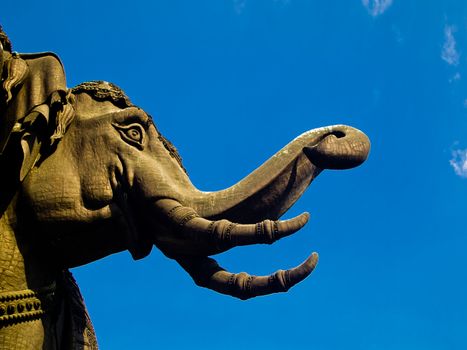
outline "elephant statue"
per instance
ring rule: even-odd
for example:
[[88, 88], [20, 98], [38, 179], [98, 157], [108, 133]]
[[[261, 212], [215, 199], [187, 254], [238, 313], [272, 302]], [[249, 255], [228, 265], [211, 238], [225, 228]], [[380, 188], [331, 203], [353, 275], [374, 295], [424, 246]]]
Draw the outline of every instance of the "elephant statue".
[[311, 130], [296, 138], [256, 170], [232, 187], [215, 192], [201, 192], [191, 183], [177, 150], [157, 129], [151, 116], [131, 102], [121, 89], [110, 83], [101, 81], [87, 82], [70, 89], [66, 87], [65, 75], [59, 58], [52, 53], [20, 54], [13, 52], [11, 43], [0, 26], [0, 238], [0, 349], [97, 349], [95, 334], [77, 285], [68, 270], [128, 249], [134, 259], [145, 258], [154, 246], [181, 265], [199, 286], [242, 299], [286, 291], [309, 275], [317, 264], [318, 255], [314, 252], [300, 266], [287, 270], [280, 270], [269, 276], [253, 276], [246, 273], [229, 273], [209, 257], [234, 247], [253, 244], [270, 244], [299, 230], [308, 222], [307, 212], [289, 220], [278, 220], [294, 203], [318, 174], [325, 169], [347, 169], [360, 165], [368, 156], [370, 144], [366, 134], [350, 126], [338, 125]]

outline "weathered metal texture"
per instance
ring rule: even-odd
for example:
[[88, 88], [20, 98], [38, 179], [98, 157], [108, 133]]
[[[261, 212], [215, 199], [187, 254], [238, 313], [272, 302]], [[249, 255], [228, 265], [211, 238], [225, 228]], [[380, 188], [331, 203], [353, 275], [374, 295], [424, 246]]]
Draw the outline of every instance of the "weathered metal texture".
[[96, 349], [97, 345], [93, 329], [77, 286], [67, 269], [91, 262], [117, 252], [128, 250], [136, 260], [147, 256], [154, 245], [184, 268], [198, 285], [242, 299], [285, 291], [308, 276], [317, 265], [318, 256], [315, 252], [299, 266], [289, 270], [280, 270], [269, 276], [252, 276], [246, 273], [234, 274], [224, 270], [210, 257], [236, 246], [265, 243], [270, 244], [301, 229], [309, 219], [307, 213], [286, 221], [278, 220], [302, 194], [315, 177], [325, 169], [346, 169], [360, 165], [367, 157], [370, 147], [369, 139], [361, 132], [349, 126], [338, 125], [311, 130], [299, 136], [247, 177], [228, 189], [215, 192], [202, 192], [193, 186], [173, 145], [159, 133], [149, 115], [131, 102], [117, 86], [104, 82], [89, 82], [67, 90], [62, 64], [56, 55], [48, 53], [28, 55], [11, 53], [11, 44], [4, 32], [0, 29], [0, 214], [0, 349]]

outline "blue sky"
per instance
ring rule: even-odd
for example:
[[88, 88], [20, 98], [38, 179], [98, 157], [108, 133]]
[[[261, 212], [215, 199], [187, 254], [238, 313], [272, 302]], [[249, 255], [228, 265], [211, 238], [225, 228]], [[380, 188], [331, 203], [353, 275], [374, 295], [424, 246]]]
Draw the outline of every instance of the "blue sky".
[[242, 302], [195, 286], [186, 272], [155, 249], [148, 258], [134, 262], [127, 251], [74, 270], [93, 320], [101, 349], [378, 349], [467, 349], [467, 237], [465, 220], [467, 205], [467, 3], [463, 1], [354, 0], [350, 1], [261, 0], [166, 1], [98, 2], [26, 1], [2, 4], [0, 20], [18, 52], [54, 51], [63, 59], [70, 87], [87, 80], [108, 80], [122, 87], [134, 102], [150, 113], [161, 131], [178, 147], [193, 182], [201, 189], [214, 190], [228, 187], [248, 174], [297, 135], [312, 128], [340, 123], [352, 125], [366, 132], [373, 144], [369, 160], [361, 167], [346, 171], [324, 171], [285, 217], [309, 210], [312, 218], [306, 227], [295, 235], [273, 245], [238, 248], [217, 257], [220, 263], [231, 271], [265, 274], [300, 263], [312, 250], [320, 252], [320, 262], [313, 275], [287, 293]]

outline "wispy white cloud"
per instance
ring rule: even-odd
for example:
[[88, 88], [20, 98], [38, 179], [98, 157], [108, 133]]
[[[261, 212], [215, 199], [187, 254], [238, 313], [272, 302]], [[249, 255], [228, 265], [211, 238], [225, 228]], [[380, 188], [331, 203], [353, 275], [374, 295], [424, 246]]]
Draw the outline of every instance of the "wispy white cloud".
[[244, 10], [246, 5], [246, 0], [233, 0], [234, 8], [234, 9], [237, 14], [241, 14]]
[[398, 26], [393, 24], [391, 28], [395, 39], [398, 44], [403, 44], [405, 40], [404, 36], [402, 33], [402, 32]]
[[449, 80], [450, 83], [452, 83], [456, 81], [459, 81], [461, 78], [461, 74], [458, 72], [456, 72]]
[[450, 65], [458, 66], [459, 62], [459, 58], [460, 56], [456, 48], [456, 41], [454, 36], [454, 32], [457, 31], [455, 27], [450, 25], [446, 25], [444, 29], [444, 34], [445, 38], [441, 54], [441, 58]]
[[460, 149], [456, 150], [452, 150], [452, 158], [450, 161], [450, 163], [454, 170], [456, 174], [457, 175], [464, 178], [467, 178], [467, 149]]
[[375, 17], [384, 13], [392, 4], [393, 0], [362, 0], [362, 3], [367, 10], [371, 16]]

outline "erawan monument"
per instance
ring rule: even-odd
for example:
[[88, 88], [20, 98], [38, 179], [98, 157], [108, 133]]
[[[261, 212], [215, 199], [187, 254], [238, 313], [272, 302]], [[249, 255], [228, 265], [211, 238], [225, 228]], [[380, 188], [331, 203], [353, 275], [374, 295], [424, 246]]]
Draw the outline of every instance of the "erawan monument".
[[314, 179], [325, 169], [349, 169], [362, 164], [368, 156], [370, 143], [365, 133], [349, 126], [335, 125], [311, 130], [297, 137], [256, 170], [230, 188], [214, 192], [203, 192], [193, 186], [176, 149], [158, 130], [151, 116], [144, 109], [134, 105], [121, 89], [109, 82], [99, 81], [85, 82], [72, 88], [67, 87], [63, 66], [58, 56], [52, 53], [23, 54], [15, 52], [9, 38], [0, 26], [0, 349], [98, 349], [96, 337], [77, 284], [68, 269], [92, 262], [127, 249], [135, 260], [148, 256], [154, 246], [182, 266], [198, 286], [241, 299], [287, 291], [310, 275], [319, 260], [314, 252], [299, 266], [286, 270], [280, 270], [268, 276], [254, 276], [247, 273], [232, 273], [219, 266], [211, 256], [224, 252], [234, 247], [255, 244], [270, 244], [301, 229], [309, 221], [307, 212], [289, 220], [279, 219], [299, 198]]

